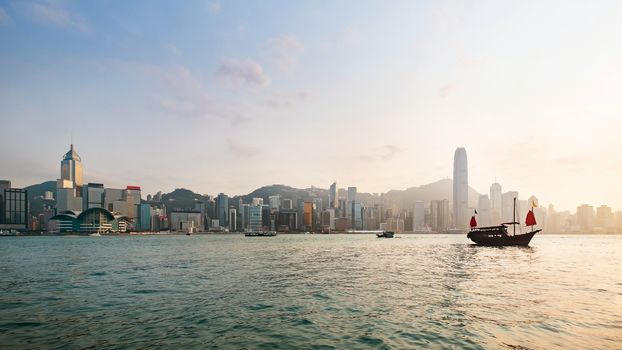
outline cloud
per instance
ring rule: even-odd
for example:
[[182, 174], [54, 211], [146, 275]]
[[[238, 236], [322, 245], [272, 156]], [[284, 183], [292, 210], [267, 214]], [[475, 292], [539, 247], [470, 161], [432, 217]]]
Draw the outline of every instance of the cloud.
[[217, 118], [226, 120], [235, 125], [251, 120], [243, 110], [241, 104], [230, 104], [213, 97], [204, 85], [187, 67], [179, 65], [160, 66], [152, 64], [136, 63], [121, 61], [111, 61], [106, 64], [114, 69], [118, 69], [153, 79], [155, 88], [157, 92], [154, 98], [159, 107], [163, 108], [166, 112], [177, 117], [184, 118], [212, 119]]
[[213, 1], [208, 0], [207, 2], [206, 0], [206, 7], [209, 12], [213, 14], [217, 14], [221, 12], [221, 5], [219, 2]]
[[259, 149], [242, 145], [232, 140], [228, 140], [228, 149], [231, 154], [237, 157], [242, 158], [253, 158], [261, 153]]
[[449, 83], [440, 88], [438, 92], [439, 97], [444, 98], [448, 97], [451, 92], [452, 92], [453, 88], [453, 84]]
[[57, 4], [52, 2], [47, 3], [32, 3], [29, 7], [30, 11], [35, 17], [44, 22], [52, 24], [59, 27], [74, 29], [88, 34], [91, 30], [88, 24], [81, 16], [72, 13], [61, 7]]
[[383, 146], [383, 151], [381, 157], [384, 160], [389, 160], [393, 159], [398, 155], [404, 152], [406, 150], [400, 146], [392, 144], [388, 144]]
[[216, 72], [216, 76], [227, 84], [234, 86], [261, 86], [269, 84], [270, 79], [264, 72], [261, 65], [249, 59], [242, 59], [240, 60], [230, 59], [222, 62], [219, 68]]
[[0, 8], [0, 25], [7, 25], [11, 23], [11, 19], [10, 17], [3, 8]]
[[290, 73], [294, 70], [298, 63], [298, 56], [305, 51], [305, 46], [295, 37], [287, 35], [268, 39], [268, 57], [273, 67], [281, 72]]
[[399, 155], [406, 151], [404, 148], [398, 145], [392, 144], [387, 144], [373, 151], [368, 154], [363, 155], [359, 155], [357, 158], [362, 161], [368, 162], [383, 161], [389, 161], [395, 159]]
[[183, 55], [182, 51], [176, 46], [171, 44], [163, 46], [165, 47], [163, 48], [172, 55], [178, 58], [182, 57]]
[[309, 93], [305, 91], [294, 92], [296, 93], [287, 94], [275, 95], [264, 101], [263, 105], [268, 108], [275, 109], [287, 109], [292, 108], [298, 103], [305, 100], [309, 97]]
[[353, 24], [349, 24], [345, 29], [342, 36], [342, 41], [345, 47], [354, 47], [359, 45], [363, 43], [362, 35], [358, 26]]

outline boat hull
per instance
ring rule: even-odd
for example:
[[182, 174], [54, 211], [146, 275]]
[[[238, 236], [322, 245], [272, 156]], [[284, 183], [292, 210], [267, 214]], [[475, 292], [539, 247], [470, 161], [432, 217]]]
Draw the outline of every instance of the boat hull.
[[514, 235], [509, 235], [505, 232], [501, 231], [496, 232], [492, 231], [472, 231], [466, 236], [478, 245], [485, 246], [528, 246], [531, 240], [536, 233], [540, 232], [540, 230], [535, 230], [537, 231]]

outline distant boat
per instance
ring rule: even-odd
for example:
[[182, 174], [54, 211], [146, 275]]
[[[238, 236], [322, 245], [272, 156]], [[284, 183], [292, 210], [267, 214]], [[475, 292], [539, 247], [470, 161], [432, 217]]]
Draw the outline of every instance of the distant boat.
[[[540, 229], [534, 231], [533, 227], [536, 223], [535, 216], [533, 212], [533, 207], [528, 213], [526, 219], [526, 225], [531, 227], [531, 232], [516, 234], [516, 225], [521, 223], [516, 222], [516, 198], [514, 198], [514, 218], [513, 222], [507, 223], [503, 223], [499, 226], [483, 227], [477, 229], [477, 223], [474, 215], [471, 219], [471, 230], [466, 236], [478, 245], [487, 246], [528, 246], [534, 235], [541, 231]], [[513, 234], [508, 234], [508, 225], [513, 225]]]
[[394, 238], [394, 232], [390, 231], [384, 231], [380, 233], [378, 233], [376, 234], [377, 238]]
[[253, 232], [249, 232], [245, 233], [245, 236], [248, 237], [272, 237], [277, 235], [277, 233], [273, 231], [251, 231]]
[[99, 237], [102, 235], [98, 232], [96, 232], [91, 234], [88, 236]]

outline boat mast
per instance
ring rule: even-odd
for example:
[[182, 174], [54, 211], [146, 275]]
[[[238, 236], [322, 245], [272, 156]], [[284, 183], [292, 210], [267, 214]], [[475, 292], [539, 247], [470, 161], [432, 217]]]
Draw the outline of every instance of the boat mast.
[[512, 213], [512, 226], [514, 230], [514, 236], [516, 236], [516, 197], [514, 197], [514, 209]]

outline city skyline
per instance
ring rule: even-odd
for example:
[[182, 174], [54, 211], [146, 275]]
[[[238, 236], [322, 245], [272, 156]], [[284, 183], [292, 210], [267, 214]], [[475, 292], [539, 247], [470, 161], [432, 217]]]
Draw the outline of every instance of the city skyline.
[[[562, 9], [553, 3], [460, 3], [400, 2], [388, 6], [378, 3], [295, 4], [219, 2], [149, 3], [119, 4], [103, 2], [23, 2], [0, 2], [0, 76], [0, 117], [11, 130], [0, 141], [1, 175], [20, 187], [58, 178], [57, 158], [72, 140], [85, 160], [86, 180], [116, 187], [140, 183], [146, 194], [186, 187], [201, 193], [243, 194], [267, 184], [281, 183], [300, 188], [326, 186], [336, 180], [342, 187], [356, 186], [360, 192], [375, 193], [421, 185], [452, 177], [451, 153], [460, 146], [469, 152], [469, 183], [482, 195], [495, 180], [525, 196], [536, 194], [543, 203], [554, 203], [560, 210], [572, 210], [584, 203], [622, 208], [622, 189], [618, 179], [622, 171], [622, 142], [616, 134], [622, 124], [622, 106], [615, 95], [622, 78], [615, 41], [622, 32], [618, 24], [622, 5], [615, 2], [580, 2], [565, 4]], [[275, 157], [284, 160], [273, 166]]]

